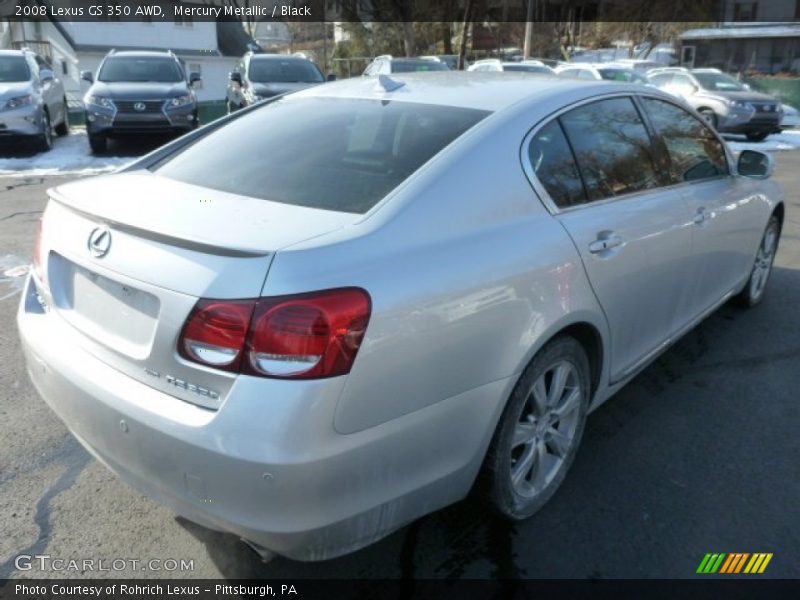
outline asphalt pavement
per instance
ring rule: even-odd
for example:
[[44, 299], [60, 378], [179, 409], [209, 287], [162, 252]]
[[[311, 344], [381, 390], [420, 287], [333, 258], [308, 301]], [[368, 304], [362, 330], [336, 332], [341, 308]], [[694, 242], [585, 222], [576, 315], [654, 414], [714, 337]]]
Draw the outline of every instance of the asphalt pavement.
[[[351, 555], [320, 563], [301, 563], [279, 558], [265, 564], [235, 536], [210, 531], [180, 519], [126, 486], [88, 455], [35, 393], [26, 375], [14, 321], [23, 275], [31, 254], [36, 223], [46, 200], [45, 189], [64, 179], [20, 176], [0, 179], [0, 528], [0, 577], [42, 577], [45, 570], [14, 570], [16, 556], [44, 554], [57, 558], [95, 561], [89, 570], [49, 572], [50, 576], [337, 578], [639, 578], [692, 578], [706, 552], [768, 552], [774, 555], [763, 577], [800, 577], [800, 271], [800, 151], [777, 152], [778, 167], [775, 178], [784, 184], [789, 200], [781, 245], [764, 302], [752, 311], [725, 305], [673, 347], [618, 394], [590, 416], [582, 447], [563, 487], [542, 511], [524, 523], [510, 524], [494, 520], [477, 501], [468, 500], [425, 517], [372, 546]], [[97, 572], [99, 560], [121, 559], [140, 561], [118, 571]], [[191, 571], [164, 571], [168, 559], [192, 561]], [[143, 562], [162, 560], [161, 571], [140, 570]]]

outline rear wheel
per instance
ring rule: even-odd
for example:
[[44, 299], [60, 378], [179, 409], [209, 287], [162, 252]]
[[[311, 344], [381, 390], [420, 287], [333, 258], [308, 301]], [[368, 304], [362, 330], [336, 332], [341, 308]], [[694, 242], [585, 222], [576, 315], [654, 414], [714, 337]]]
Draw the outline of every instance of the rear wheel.
[[63, 100], [63, 121], [55, 127], [56, 134], [59, 136], [65, 136], [69, 134], [68, 107], [66, 96]]
[[745, 287], [738, 297], [739, 303], [747, 307], [753, 307], [761, 302], [770, 276], [780, 236], [780, 223], [776, 215], [771, 215], [758, 249], [750, 277]]
[[102, 135], [94, 135], [90, 134], [88, 137], [91, 150], [93, 154], [101, 154], [106, 152], [107, 148], [107, 138]]
[[536, 356], [524, 371], [509, 400], [494, 436], [484, 464], [482, 475], [490, 502], [497, 511], [507, 518], [518, 520], [529, 517], [539, 510], [558, 489], [574, 459], [583, 431], [590, 397], [589, 361], [581, 345], [573, 338], [565, 336], [551, 341]]
[[756, 133], [747, 133], [746, 136], [749, 141], [760, 142], [767, 138], [769, 134], [768, 132], [760, 132]]

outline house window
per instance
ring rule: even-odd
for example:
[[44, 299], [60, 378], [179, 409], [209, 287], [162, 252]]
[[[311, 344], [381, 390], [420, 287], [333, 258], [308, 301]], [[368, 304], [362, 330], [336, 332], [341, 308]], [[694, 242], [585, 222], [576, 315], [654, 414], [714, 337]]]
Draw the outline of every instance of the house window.
[[756, 21], [758, 12], [758, 2], [736, 2], [734, 5], [734, 10], [733, 21]]
[[63, 59], [60, 61], [61, 65], [62, 74], [65, 75], [69, 75], [69, 69], [67, 60]]

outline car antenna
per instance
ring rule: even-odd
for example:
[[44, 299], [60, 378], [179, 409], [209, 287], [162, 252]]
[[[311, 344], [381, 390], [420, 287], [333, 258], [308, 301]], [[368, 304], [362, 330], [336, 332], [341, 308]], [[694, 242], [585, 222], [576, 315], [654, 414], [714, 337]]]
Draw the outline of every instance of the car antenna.
[[378, 77], [378, 87], [382, 89], [387, 92], [391, 92], [404, 86], [405, 82], [393, 79], [389, 75], [381, 74]]

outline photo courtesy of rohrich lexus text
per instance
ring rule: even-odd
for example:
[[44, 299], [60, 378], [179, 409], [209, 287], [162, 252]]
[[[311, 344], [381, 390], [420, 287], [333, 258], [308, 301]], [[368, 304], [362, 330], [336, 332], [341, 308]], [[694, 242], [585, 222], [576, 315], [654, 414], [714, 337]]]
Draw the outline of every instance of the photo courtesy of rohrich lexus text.
[[0, 587], [3, 600], [121, 598], [523, 598], [545, 595], [634, 597], [789, 598], [800, 592], [800, 0], [173, 0], [0, 0]]

